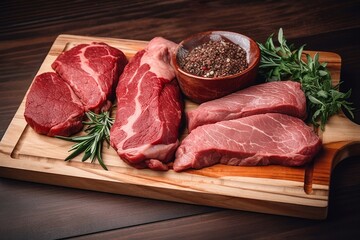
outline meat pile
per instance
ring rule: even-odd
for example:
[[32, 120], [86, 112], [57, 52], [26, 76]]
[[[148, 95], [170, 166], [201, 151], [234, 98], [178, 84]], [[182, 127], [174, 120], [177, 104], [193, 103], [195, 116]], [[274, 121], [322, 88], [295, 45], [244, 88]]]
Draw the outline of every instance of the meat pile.
[[190, 133], [182, 142], [176, 152], [176, 156], [173, 167], [175, 171], [181, 171], [191, 168], [198, 169], [220, 163], [230, 165], [264, 165], [275, 164], [289, 166], [301, 166], [311, 161], [321, 148], [321, 141], [311, 128], [302, 121], [306, 116], [306, 99], [299, 83], [288, 81], [283, 82], [270, 82], [253, 86], [221, 98], [203, 103], [196, 109], [188, 113], [188, 126]]
[[111, 130], [110, 137], [110, 142], [122, 159], [130, 165], [139, 168], [150, 168], [156, 170], [168, 170], [167, 163], [173, 160], [174, 153], [179, 143], [178, 139], [182, 109], [179, 87], [175, 78], [175, 73], [170, 64], [171, 54], [173, 54], [177, 45], [174, 43], [159, 37], [150, 41], [146, 49], [140, 51], [134, 56], [126, 67], [120, 78], [116, 91], [118, 107], [114, 124]]
[[180, 144], [178, 139], [183, 110], [181, 95], [171, 62], [177, 44], [160, 37], [156, 37], [150, 41], [146, 48], [138, 52], [129, 62], [121, 51], [103, 43], [81, 44], [60, 54], [52, 65], [56, 72], [47, 72], [36, 77], [28, 93], [24, 113], [26, 121], [38, 133], [51, 136], [58, 135], [69, 136], [81, 129], [84, 112], [90, 110], [96, 112], [108, 110], [116, 92], [117, 110], [114, 124], [110, 133], [110, 143], [122, 160], [135, 168], [149, 168], [155, 170], [167, 170], [173, 166], [174, 171], [181, 171], [192, 168], [198, 169], [219, 163], [230, 165], [263, 165], [276, 164], [288, 166], [301, 166], [311, 161], [321, 148], [321, 141], [311, 128], [304, 123], [306, 116], [306, 100], [300, 84], [292, 81], [266, 83], [253, 86], [221, 98], [203, 103], [198, 108], [187, 113], [189, 135]]
[[127, 59], [123, 52], [104, 43], [92, 43], [90, 44], [81, 44], [71, 49], [60, 54], [52, 65], [53, 69], [57, 72], [49, 72], [38, 75], [30, 88], [27, 96], [24, 115], [27, 122], [35, 131], [41, 134], [52, 136], [59, 135], [64, 136], [68, 136], [82, 130], [82, 119], [84, 115], [84, 111], [90, 110], [96, 112], [108, 109], [114, 96], [114, 91], [121, 73], [127, 63]]

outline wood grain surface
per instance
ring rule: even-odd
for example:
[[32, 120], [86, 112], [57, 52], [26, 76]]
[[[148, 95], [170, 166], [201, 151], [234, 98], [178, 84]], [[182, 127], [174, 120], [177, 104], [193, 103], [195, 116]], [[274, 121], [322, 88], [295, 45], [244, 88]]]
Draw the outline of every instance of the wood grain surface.
[[[360, 124], [359, 111], [360, 106], [359, 95], [360, 84], [358, 80], [359, 57], [359, 1], [210, 1], [179, 1], [103, 1], [99, 2], [91, 1], [2, 1], [0, 5], [3, 13], [0, 17], [0, 136], [3, 136], [35, 75], [57, 36], [64, 33], [77, 35], [94, 36], [127, 39], [149, 40], [155, 36], [162, 36], [177, 42], [193, 33], [209, 30], [227, 30], [244, 33], [262, 43], [272, 33], [282, 26], [289, 41], [299, 45], [306, 43], [306, 49], [338, 53], [342, 57], [341, 72], [342, 90], [353, 89], [352, 100], [356, 109], [354, 122]], [[59, 187], [4, 179], [0, 180], [0, 233], [3, 239], [49, 239], [78, 237], [83, 238], [95, 238], [152, 239], [171, 239], [181, 237], [197, 239], [286, 238], [298, 239], [305, 238], [329, 239], [348, 238], [353, 239], [360, 236], [358, 225], [360, 218], [360, 170], [359, 157], [352, 157], [343, 161], [334, 169], [330, 184], [329, 213], [326, 220], [317, 221], [209, 207], [198, 206]]]

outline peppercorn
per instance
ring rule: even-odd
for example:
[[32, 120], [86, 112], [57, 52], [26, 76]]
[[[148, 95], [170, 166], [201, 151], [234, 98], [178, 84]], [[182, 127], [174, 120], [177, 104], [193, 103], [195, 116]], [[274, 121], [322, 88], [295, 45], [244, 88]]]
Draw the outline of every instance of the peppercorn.
[[185, 71], [192, 74], [209, 78], [220, 77], [231, 75], [238, 73], [248, 68], [248, 63], [246, 59], [247, 58], [245, 50], [232, 42], [222, 39], [220, 40], [216, 41], [211, 40], [203, 44], [196, 47], [192, 50], [183, 58], [179, 60], [180, 67]]

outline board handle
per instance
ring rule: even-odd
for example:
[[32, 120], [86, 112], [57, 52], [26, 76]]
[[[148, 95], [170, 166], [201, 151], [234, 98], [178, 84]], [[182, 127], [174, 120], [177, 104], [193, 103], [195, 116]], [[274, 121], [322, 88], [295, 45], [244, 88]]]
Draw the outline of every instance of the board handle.
[[335, 115], [330, 118], [325, 127], [325, 131], [321, 131], [320, 129], [318, 134], [322, 140], [322, 144], [326, 144], [338, 142], [360, 142], [360, 125], [357, 124], [348, 119], [345, 115], [341, 114], [337, 115]]
[[[331, 171], [335, 168], [339, 162], [349, 157], [360, 156], [360, 125], [357, 124], [348, 119], [344, 114], [338, 114], [340, 115], [335, 115], [330, 118], [325, 127], [325, 131], [321, 131], [319, 128], [318, 134], [322, 141], [323, 145], [327, 145], [326, 146], [331, 154], [332, 161], [331, 164]], [[304, 190], [307, 194], [311, 194], [313, 191], [313, 178], [314, 164], [313, 162], [305, 168]]]

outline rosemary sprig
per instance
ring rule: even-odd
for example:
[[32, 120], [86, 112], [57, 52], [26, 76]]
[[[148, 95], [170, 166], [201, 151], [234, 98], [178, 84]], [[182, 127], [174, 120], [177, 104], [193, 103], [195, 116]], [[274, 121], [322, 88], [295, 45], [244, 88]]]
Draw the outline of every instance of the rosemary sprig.
[[[353, 118], [351, 103], [347, 101], [351, 94], [351, 90], [345, 93], [339, 92], [339, 84], [332, 87], [331, 77], [330, 73], [326, 67], [328, 63], [319, 63], [319, 53], [315, 54], [313, 58], [308, 54], [303, 53], [304, 45], [297, 49], [292, 45], [288, 45], [283, 33], [282, 27], [278, 33], [278, 40], [279, 46], [275, 46], [273, 40], [273, 34], [271, 34], [264, 44], [258, 43], [261, 53], [261, 58], [259, 68], [259, 73], [268, 81], [272, 81], [291, 80], [300, 82], [303, 90], [307, 99], [308, 119], [316, 127], [320, 126], [323, 131], [326, 123], [331, 116], [339, 112], [343, 107]], [[301, 60], [304, 54], [307, 61]]]
[[89, 111], [85, 113], [89, 121], [84, 121], [83, 124], [88, 126], [84, 131], [86, 135], [70, 137], [56, 136], [58, 138], [76, 143], [70, 148], [69, 152], [73, 151], [64, 161], [69, 161], [83, 152], [84, 154], [82, 160], [83, 162], [90, 159], [92, 163], [97, 159], [99, 163], [103, 168], [103, 169], [108, 170], [103, 161], [102, 156], [102, 149], [104, 140], [109, 144], [110, 129], [114, 122], [114, 119], [110, 117], [110, 112], [103, 112], [99, 114], [95, 114], [94, 112]]

